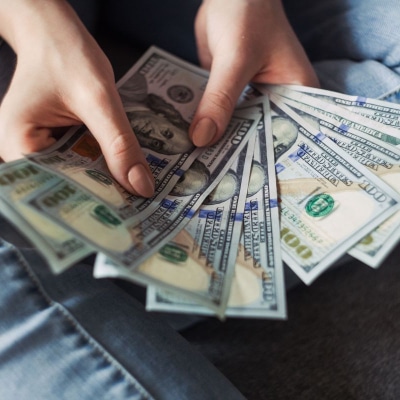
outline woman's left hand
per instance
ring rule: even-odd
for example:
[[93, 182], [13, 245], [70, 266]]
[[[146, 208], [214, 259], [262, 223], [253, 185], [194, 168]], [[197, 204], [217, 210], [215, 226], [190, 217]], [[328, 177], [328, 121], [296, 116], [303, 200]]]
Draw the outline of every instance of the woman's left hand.
[[210, 77], [204, 94], [191, 125], [190, 136], [195, 145], [200, 146], [212, 145], [222, 136], [232, 115], [236, 103], [245, 86], [251, 81], [260, 83], [283, 84], [296, 84], [310, 86], [319, 86], [318, 80], [312, 66], [287, 19], [280, 0], [204, 0], [197, 14], [195, 28], [199, 58], [202, 66], [210, 70]]

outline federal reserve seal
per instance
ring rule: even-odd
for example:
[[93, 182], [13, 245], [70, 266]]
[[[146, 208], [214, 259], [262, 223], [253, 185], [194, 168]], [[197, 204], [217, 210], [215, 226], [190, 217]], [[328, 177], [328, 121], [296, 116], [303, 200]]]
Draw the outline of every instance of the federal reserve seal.
[[98, 205], [94, 207], [94, 208], [90, 213], [91, 216], [96, 219], [103, 224], [109, 227], [115, 227], [121, 225], [122, 223], [117, 217], [113, 215], [109, 209], [106, 206], [102, 205]]
[[305, 207], [307, 214], [313, 217], [322, 217], [330, 214], [334, 208], [335, 202], [332, 196], [328, 194], [319, 194], [312, 197], [307, 203]]
[[175, 244], [170, 242], [162, 247], [159, 252], [159, 254], [165, 258], [168, 261], [175, 264], [178, 264], [186, 261], [188, 257], [187, 252], [178, 245]]
[[174, 101], [178, 103], [187, 103], [191, 101], [194, 97], [193, 91], [188, 87], [183, 85], [175, 85], [168, 88], [167, 93], [170, 98]]

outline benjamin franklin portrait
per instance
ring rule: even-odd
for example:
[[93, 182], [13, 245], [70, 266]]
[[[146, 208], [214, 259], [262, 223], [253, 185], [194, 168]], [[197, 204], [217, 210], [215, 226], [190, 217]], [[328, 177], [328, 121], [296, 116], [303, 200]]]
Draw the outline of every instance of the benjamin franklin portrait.
[[197, 160], [196, 159], [189, 168], [182, 176], [172, 190], [171, 194], [175, 196], [185, 196], [192, 195], [201, 191], [208, 185], [210, 177], [210, 173], [204, 164]]
[[281, 155], [288, 151], [288, 150], [295, 142], [297, 138], [298, 134], [298, 129], [295, 123], [285, 118], [281, 117], [272, 117], [272, 128], [273, 140], [275, 156], [275, 161], [277, 161]]
[[127, 115], [132, 128], [138, 139], [142, 147], [148, 148], [162, 154], [169, 155], [180, 154], [189, 152], [195, 147], [188, 136], [189, 124], [174, 107], [173, 105], [167, 102], [160, 96], [147, 92], [147, 84], [145, 79], [141, 74], [137, 73], [126, 82], [122, 86], [119, 90], [124, 106], [127, 110]]

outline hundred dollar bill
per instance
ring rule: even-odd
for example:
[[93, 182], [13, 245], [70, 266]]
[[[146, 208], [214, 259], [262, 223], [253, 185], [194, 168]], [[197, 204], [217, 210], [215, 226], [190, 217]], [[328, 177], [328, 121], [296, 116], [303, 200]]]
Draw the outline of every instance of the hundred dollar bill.
[[[226, 316], [235, 317], [286, 318], [286, 305], [283, 270], [280, 247], [279, 213], [278, 206], [273, 147], [269, 106], [267, 100], [264, 104], [264, 117], [259, 124], [252, 164], [249, 184], [247, 191], [243, 222], [243, 231], [236, 260], [235, 273], [232, 283]], [[169, 290], [161, 289], [151, 286], [147, 292], [147, 310], [194, 313], [209, 315], [209, 310], [192, 301], [186, 299]]]
[[58, 177], [30, 164], [25, 160], [20, 160], [13, 162], [0, 164], [0, 210], [7, 219], [12, 223], [32, 242], [48, 261], [51, 268], [55, 273], [59, 273], [94, 251], [93, 249], [68, 231], [59, 226], [48, 218], [36, 212], [24, 204], [22, 200], [31, 193], [48, 184], [59, 181]]
[[171, 239], [186, 225], [204, 200], [226, 173], [232, 163], [254, 133], [259, 119], [259, 112], [255, 109], [253, 113], [248, 111], [244, 114], [236, 112], [232, 118], [226, 131], [220, 141], [211, 147], [203, 149], [196, 161], [151, 214], [143, 218], [137, 217], [130, 220], [123, 220], [114, 210], [98, 197], [69, 181], [63, 181], [54, 185], [49, 184], [41, 190], [33, 193], [23, 201], [33, 209], [53, 219], [114, 261], [120, 268], [118, 273], [122, 275], [132, 269], [136, 269], [143, 261]]
[[104, 157], [98, 144], [92, 134], [84, 127], [72, 130], [48, 150], [28, 156], [30, 161], [63, 175], [70, 180], [81, 185], [95, 194], [115, 210], [121, 219], [136, 218], [137, 215], [150, 215], [160, 204], [165, 196], [202, 151], [194, 146], [188, 136], [189, 125], [204, 91], [209, 73], [155, 47], [151, 47], [117, 84], [130, 123], [138, 139], [155, 178], [156, 187], [154, 196], [148, 199], [132, 195], [114, 180], [106, 165]]
[[367, 134], [383, 141], [389, 144], [396, 146], [400, 144], [400, 130], [392, 126], [384, 125], [383, 123], [375, 121], [363, 115], [355, 113], [335, 104], [307, 94], [308, 93], [293, 90], [288, 86], [258, 85], [257, 87], [262, 93], [267, 94], [272, 93], [282, 96], [286, 99], [284, 103], [294, 106], [298, 109], [313, 115], [317, 113], [330, 117], [336, 121], [336, 126], [340, 128], [352, 128], [356, 130]]
[[[316, 112], [309, 109], [302, 111], [297, 102], [293, 103], [288, 101], [283, 97], [279, 97], [282, 102], [289, 105], [298, 115], [307, 121], [319, 131], [326, 135], [353, 158], [367, 167], [375, 175], [381, 178], [400, 194], [400, 149], [365, 133], [354, 129], [343, 126], [337, 126], [337, 119], [333, 118], [329, 115]], [[352, 256], [375, 268], [379, 266], [384, 259], [400, 239], [400, 212], [397, 212], [371, 232], [364, 239], [352, 249], [349, 252]]]
[[321, 89], [295, 85], [292, 85], [287, 88], [300, 92], [301, 92], [327, 102], [335, 104], [348, 110], [365, 116], [380, 123], [400, 129], [400, 105], [386, 101], [362, 96], [353, 96]]
[[276, 161], [281, 222], [281, 241], [284, 260], [305, 283], [309, 284], [335, 261], [381, 223], [398, 210], [400, 197], [397, 192], [350, 156], [325, 135], [302, 118], [277, 98], [271, 95], [272, 107], [272, 128]]
[[[194, 301], [211, 310], [221, 318], [224, 316], [232, 281], [241, 231], [243, 212], [250, 172], [255, 137], [254, 135], [215, 188], [205, 200], [196, 213], [182, 231], [164, 246], [155, 254], [143, 262], [132, 274], [141, 280], [159, 287], [169, 289], [193, 302]], [[102, 276], [107, 268], [114, 268], [104, 260], [104, 255], [98, 255], [95, 266], [95, 276]]]

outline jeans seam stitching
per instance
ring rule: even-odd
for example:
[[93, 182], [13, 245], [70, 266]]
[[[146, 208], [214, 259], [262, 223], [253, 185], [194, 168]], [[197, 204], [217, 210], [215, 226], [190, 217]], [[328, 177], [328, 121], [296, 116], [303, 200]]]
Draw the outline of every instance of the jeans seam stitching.
[[95, 340], [79, 323], [69, 312], [66, 308], [59, 303], [51, 299], [35, 274], [28, 265], [27, 262], [20, 252], [15, 249], [15, 247], [1, 240], [0, 241], [0, 247], [7, 247], [16, 256], [16, 260], [25, 271], [30, 279], [35, 285], [39, 293], [50, 306], [55, 306], [56, 310], [76, 329], [77, 333], [81, 335], [94, 349], [98, 350], [99, 354], [112, 366], [122, 374], [127, 379], [128, 383], [134, 387], [140, 394], [145, 399], [151, 400], [154, 399], [140, 383], [108, 352], [104, 349], [102, 345]]

